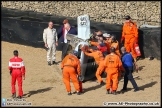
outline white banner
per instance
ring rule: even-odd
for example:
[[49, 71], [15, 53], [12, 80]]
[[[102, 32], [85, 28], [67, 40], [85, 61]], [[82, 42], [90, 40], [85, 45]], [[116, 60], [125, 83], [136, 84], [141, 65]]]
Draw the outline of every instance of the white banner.
[[85, 39], [83, 40], [89, 39], [90, 35], [90, 20], [88, 15], [80, 15], [82, 16], [78, 16], [77, 20], [78, 28], [78, 38]]

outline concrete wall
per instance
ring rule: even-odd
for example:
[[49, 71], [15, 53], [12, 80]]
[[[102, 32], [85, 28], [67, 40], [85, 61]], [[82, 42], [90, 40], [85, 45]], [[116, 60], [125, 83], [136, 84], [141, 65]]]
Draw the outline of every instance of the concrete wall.
[[157, 26], [161, 25], [161, 6], [160, 1], [132, 1], [128, 2], [124, 1], [85, 1], [86, 2], [80, 1], [64, 1], [66, 2], [60, 1], [47, 1], [43, 2], [39, 1], [35, 2], [31, 1], [5, 1], [1, 3], [1, 7], [11, 8], [15, 9], [26, 10], [31, 10], [37, 12], [41, 12], [46, 13], [53, 14], [57, 16], [63, 16], [75, 18], [80, 15], [85, 14], [91, 15], [90, 16], [91, 20], [93, 20], [97, 22], [103, 22], [112, 24], [114, 23], [121, 24], [125, 21], [122, 18], [127, 15], [129, 15], [132, 17], [133, 21], [136, 21], [138, 26], [140, 26], [143, 24], [155, 25]]

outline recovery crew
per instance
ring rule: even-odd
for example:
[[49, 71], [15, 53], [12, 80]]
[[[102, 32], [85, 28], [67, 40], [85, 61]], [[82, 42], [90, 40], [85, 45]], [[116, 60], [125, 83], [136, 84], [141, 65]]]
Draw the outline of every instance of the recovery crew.
[[134, 44], [137, 44], [138, 42], [138, 31], [137, 24], [136, 23], [131, 21], [131, 17], [130, 16], [126, 16], [126, 21], [123, 26], [122, 31], [122, 33], [121, 44], [124, 39], [125, 39], [124, 45], [126, 49], [127, 52], [129, 52], [127, 53], [132, 52], [132, 55], [136, 63], [137, 56], [134, 48]]
[[116, 36], [115, 35], [111, 35], [111, 43], [110, 47], [114, 47], [115, 49], [115, 53], [120, 57], [121, 57], [119, 49], [119, 43], [116, 39]]
[[[107, 94], [114, 93], [112, 94], [116, 95], [116, 91], [118, 87], [118, 83], [119, 73], [120, 71], [124, 71], [124, 68], [122, 67], [122, 63], [118, 55], [115, 54], [115, 48], [113, 47], [111, 47], [110, 50], [111, 53], [107, 55], [104, 61], [105, 71], [107, 73], [106, 82], [106, 88], [107, 92], [106, 92]], [[112, 87], [112, 91], [110, 90]]]
[[99, 35], [98, 40], [97, 42], [93, 41], [89, 41], [90, 44], [94, 46], [98, 47], [98, 49], [102, 52], [105, 57], [109, 52], [110, 45], [106, 42], [105, 41], [103, 38], [104, 38], [101, 31], [99, 31], [95, 34], [97, 34], [98, 37]]
[[89, 41], [90, 44], [94, 46], [98, 46], [99, 44], [100, 37], [102, 37], [103, 36], [101, 31], [97, 31], [99, 32], [96, 32], [96, 36], [94, 37], [98, 40], [97, 41], [91, 40], [93, 41]]
[[66, 55], [61, 64], [61, 67], [63, 75], [63, 81], [66, 87], [66, 89], [68, 93], [68, 95], [72, 95], [71, 90], [70, 81], [70, 77], [74, 85], [75, 89], [77, 93], [77, 95], [80, 95], [80, 89], [79, 82], [77, 76], [80, 77], [81, 77], [80, 73], [81, 74], [80, 62], [78, 58], [77, 57], [78, 53], [77, 55], [77, 51], [73, 51], [73, 53], [68, 53], [70, 54]]
[[91, 53], [87, 52], [85, 48], [83, 47], [80, 49], [86, 54], [84, 55], [90, 56], [94, 58], [96, 63], [98, 66], [96, 73], [96, 75], [97, 79], [100, 84], [100, 85], [104, 85], [106, 83], [104, 82], [103, 81], [103, 80], [100, 75], [101, 75], [105, 68], [104, 65], [104, 57], [101, 51], [96, 47], [93, 49], [89, 49], [88, 47], [88, 51], [92, 52]]

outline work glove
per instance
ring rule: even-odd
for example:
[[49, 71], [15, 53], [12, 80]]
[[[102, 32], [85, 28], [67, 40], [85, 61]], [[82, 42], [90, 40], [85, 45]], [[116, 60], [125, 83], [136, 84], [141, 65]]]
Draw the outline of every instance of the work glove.
[[10, 70], [10, 75], [12, 75], [12, 70]]
[[93, 38], [93, 34], [91, 34], [89, 36], [91, 40]]
[[84, 79], [85, 78], [81, 75], [78, 75], [78, 79], [79, 81], [83, 81]]
[[92, 39], [88, 39], [87, 41], [89, 46], [91, 46], [91, 43]]
[[88, 41], [89, 45], [91, 45], [91, 40]]

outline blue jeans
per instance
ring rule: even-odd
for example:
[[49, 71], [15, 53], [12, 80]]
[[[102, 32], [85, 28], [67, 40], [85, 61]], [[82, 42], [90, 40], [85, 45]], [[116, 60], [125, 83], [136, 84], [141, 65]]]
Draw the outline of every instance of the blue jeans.
[[135, 90], [139, 89], [138, 88], [138, 87], [134, 79], [132, 74], [133, 70], [133, 67], [127, 67], [126, 69], [125, 67], [125, 72], [126, 70], [124, 77], [124, 82], [123, 89], [127, 89], [127, 88], [128, 81], [129, 79], [132, 84]]

